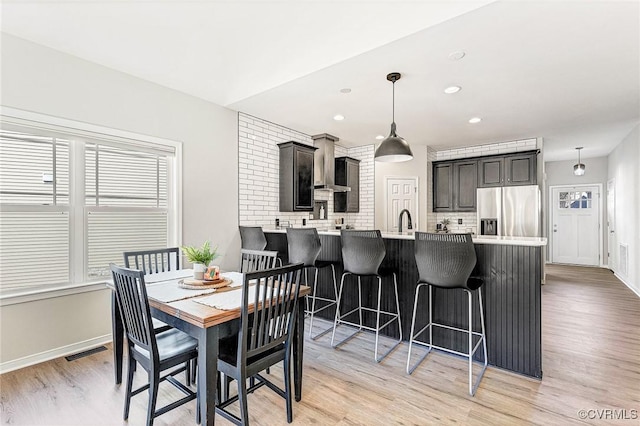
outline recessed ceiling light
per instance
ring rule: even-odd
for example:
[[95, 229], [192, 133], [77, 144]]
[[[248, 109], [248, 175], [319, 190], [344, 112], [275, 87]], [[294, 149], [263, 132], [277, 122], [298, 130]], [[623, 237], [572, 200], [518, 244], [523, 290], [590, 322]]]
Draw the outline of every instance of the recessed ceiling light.
[[383, 135], [379, 135], [374, 138], [377, 140], [383, 140], [385, 137]]
[[444, 89], [444, 93], [449, 94], [453, 94], [458, 92], [462, 89], [461, 88], [460, 86], [451, 86]]
[[340, 92], [346, 94], [351, 92], [351, 89], [349, 88], [344, 88], [340, 90]]
[[333, 119], [337, 121], [341, 121], [345, 119], [346, 118], [342, 115], [338, 114], [334, 116]]
[[470, 119], [469, 118], [469, 123], [474, 124], [481, 122], [483, 120], [479, 117], [474, 117]]
[[454, 60], [454, 61], [462, 59], [465, 55], [465, 52], [463, 51], [453, 51], [455, 52], [451, 52], [448, 56], [450, 60]]

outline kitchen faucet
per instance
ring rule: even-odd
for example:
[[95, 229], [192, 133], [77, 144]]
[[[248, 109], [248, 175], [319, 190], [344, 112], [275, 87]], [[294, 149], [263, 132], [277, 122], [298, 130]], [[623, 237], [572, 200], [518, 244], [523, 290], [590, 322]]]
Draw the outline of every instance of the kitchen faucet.
[[402, 226], [402, 217], [405, 212], [406, 212], [408, 221], [407, 227], [407, 231], [412, 229], [412, 219], [409, 210], [405, 209], [403, 209], [400, 213], [398, 223], [398, 232], [402, 232], [403, 231]]

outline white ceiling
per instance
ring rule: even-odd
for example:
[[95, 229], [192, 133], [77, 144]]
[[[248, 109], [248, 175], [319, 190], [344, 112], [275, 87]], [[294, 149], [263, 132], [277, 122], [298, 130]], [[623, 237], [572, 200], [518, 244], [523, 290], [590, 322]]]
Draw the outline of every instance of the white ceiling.
[[[479, 144], [542, 136], [545, 140], [546, 160], [575, 159], [575, 146], [584, 146], [583, 157], [605, 156], [640, 120], [640, 7], [638, 1], [567, 2], [349, 1], [77, 1], [2, 2], [2, 31], [309, 134], [329, 132], [339, 137], [344, 145], [374, 144], [376, 134], [388, 135], [391, 118], [391, 84], [385, 79], [387, 72], [400, 71], [404, 77], [396, 83], [396, 120], [399, 132], [410, 144], [443, 147]], [[461, 61], [448, 60], [448, 54], [459, 49], [467, 53]], [[452, 84], [463, 86], [458, 94], [444, 95], [443, 89]], [[484, 120], [473, 126], [466, 121], [477, 115]], [[340, 123], [331, 119], [338, 112], [347, 118]], [[342, 88], [353, 89], [349, 94], [339, 93]]]

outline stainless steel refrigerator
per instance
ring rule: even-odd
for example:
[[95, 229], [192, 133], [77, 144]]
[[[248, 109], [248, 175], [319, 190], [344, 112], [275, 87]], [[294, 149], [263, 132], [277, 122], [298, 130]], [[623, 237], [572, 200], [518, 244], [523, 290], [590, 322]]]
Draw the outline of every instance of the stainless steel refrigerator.
[[541, 216], [540, 191], [538, 185], [530, 185], [526, 186], [518, 186], [491, 188], [477, 188], [477, 211], [478, 235], [516, 236], [539, 237], [541, 229]]

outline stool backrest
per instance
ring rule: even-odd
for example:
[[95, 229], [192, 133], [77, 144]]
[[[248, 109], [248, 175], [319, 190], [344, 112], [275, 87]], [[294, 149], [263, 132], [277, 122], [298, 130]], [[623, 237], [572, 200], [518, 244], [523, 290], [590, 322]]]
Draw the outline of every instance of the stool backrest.
[[124, 328], [129, 344], [133, 343], [141, 349], [148, 351], [150, 359], [155, 362], [158, 362], [159, 358], [152, 317], [150, 311], [145, 284], [143, 271], [119, 267], [112, 263], [110, 266], [116, 295]]
[[471, 234], [456, 234], [415, 232], [415, 257], [419, 273], [420, 282], [425, 282], [435, 286], [449, 288], [467, 288], [467, 282], [476, 264], [476, 255]]
[[342, 258], [343, 256], [344, 271], [359, 275], [376, 275], [381, 264], [385, 257], [386, 253], [385, 245], [379, 230], [341, 230]]
[[286, 228], [287, 236], [289, 263], [303, 263], [305, 267], [314, 266], [317, 259], [321, 251], [321, 242], [316, 228]]
[[267, 245], [267, 241], [264, 232], [261, 227], [256, 227], [240, 226], [241, 246], [242, 249], [257, 250], [264, 250]]
[[278, 251], [249, 250], [245, 249], [241, 249], [241, 263], [240, 272], [246, 273], [275, 268], [277, 259]]

